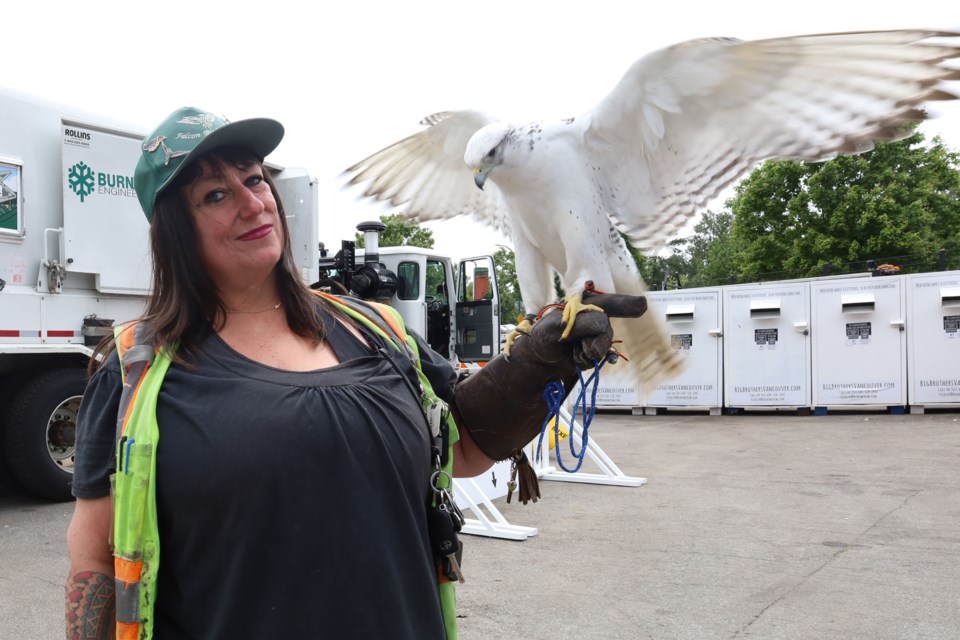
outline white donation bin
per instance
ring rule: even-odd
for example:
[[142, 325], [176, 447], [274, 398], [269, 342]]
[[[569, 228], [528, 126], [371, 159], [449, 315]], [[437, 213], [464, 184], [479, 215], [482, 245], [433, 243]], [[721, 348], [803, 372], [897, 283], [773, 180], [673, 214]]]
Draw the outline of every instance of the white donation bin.
[[925, 407], [960, 407], [960, 271], [951, 271], [907, 276], [905, 280], [907, 309], [908, 397], [911, 413], [922, 413]]
[[[638, 375], [628, 375], [626, 363], [615, 363], [613, 364], [604, 364], [599, 375], [595, 405], [597, 409], [630, 409], [635, 416], [643, 412], [640, 400], [640, 384]], [[579, 383], [571, 392], [567, 399], [567, 409], [573, 411], [573, 403], [579, 395], [581, 388]], [[583, 373], [585, 381], [592, 372], [586, 369]]]
[[906, 364], [905, 309], [903, 278], [899, 276], [881, 276], [810, 283], [813, 318], [813, 403], [816, 408], [877, 408], [906, 406]]
[[811, 406], [810, 377], [811, 360], [809, 334], [810, 315], [808, 282], [728, 286], [724, 288], [723, 307], [723, 360], [724, 398], [726, 407], [758, 410], [807, 408]]
[[712, 415], [719, 415], [722, 404], [722, 295], [720, 289], [687, 289], [647, 293], [649, 308], [647, 313], [656, 313], [666, 327], [672, 348], [678, 352], [685, 361], [685, 369], [676, 377], [665, 381], [649, 389], [641, 388], [646, 414], [655, 415], [657, 408], [696, 410], [709, 410]]

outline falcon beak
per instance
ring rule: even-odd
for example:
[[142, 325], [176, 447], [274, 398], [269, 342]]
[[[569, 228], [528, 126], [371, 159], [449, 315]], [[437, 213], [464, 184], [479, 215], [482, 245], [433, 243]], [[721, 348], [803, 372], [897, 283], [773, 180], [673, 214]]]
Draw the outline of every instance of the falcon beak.
[[482, 191], [487, 177], [487, 170], [480, 168], [473, 169], [474, 177], [474, 181], [477, 187]]

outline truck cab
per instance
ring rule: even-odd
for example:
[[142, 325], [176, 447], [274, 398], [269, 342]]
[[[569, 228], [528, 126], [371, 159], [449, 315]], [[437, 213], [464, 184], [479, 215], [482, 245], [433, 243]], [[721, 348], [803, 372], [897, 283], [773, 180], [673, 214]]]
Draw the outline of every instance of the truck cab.
[[[355, 249], [352, 242], [343, 242], [341, 251], [333, 258], [321, 259], [321, 281], [317, 284], [336, 293], [349, 291], [356, 296], [389, 304], [400, 312], [408, 328], [423, 337], [431, 347], [456, 366], [464, 368], [484, 363], [500, 353], [500, 326], [498, 289], [492, 256], [478, 256], [457, 261], [431, 249], [410, 246], [378, 247], [376, 237], [365, 231], [365, 249]], [[357, 227], [364, 230], [372, 225], [374, 233], [382, 223], [363, 223]]]

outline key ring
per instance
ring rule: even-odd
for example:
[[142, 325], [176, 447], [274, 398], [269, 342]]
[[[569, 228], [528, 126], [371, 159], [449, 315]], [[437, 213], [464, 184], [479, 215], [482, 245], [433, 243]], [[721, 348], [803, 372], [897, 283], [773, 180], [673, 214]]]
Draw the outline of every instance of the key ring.
[[[445, 492], [452, 482], [452, 479], [451, 475], [442, 469], [439, 469], [433, 473], [430, 478], [430, 486], [433, 492], [439, 495]], [[438, 485], [438, 479], [442, 476], [446, 477], [445, 487], [441, 488]]]

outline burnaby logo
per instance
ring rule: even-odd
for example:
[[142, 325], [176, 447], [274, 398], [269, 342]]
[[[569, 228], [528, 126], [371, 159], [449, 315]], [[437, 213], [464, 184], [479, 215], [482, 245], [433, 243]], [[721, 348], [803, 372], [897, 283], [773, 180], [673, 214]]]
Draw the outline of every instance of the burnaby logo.
[[80, 199], [81, 203], [85, 202], [85, 198], [94, 192], [95, 184], [94, 171], [83, 162], [78, 162], [69, 169], [67, 178], [69, 187]]
[[80, 199], [82, 204], [86, 198], [95, 192], [102, 194], [131, 197], [136, 197], [133, 181], [133, 177], [116, 174], [109, 174], [95, 171], [85, 163], [81, 161], [69, 168], [67, 175], [67, 185]]

